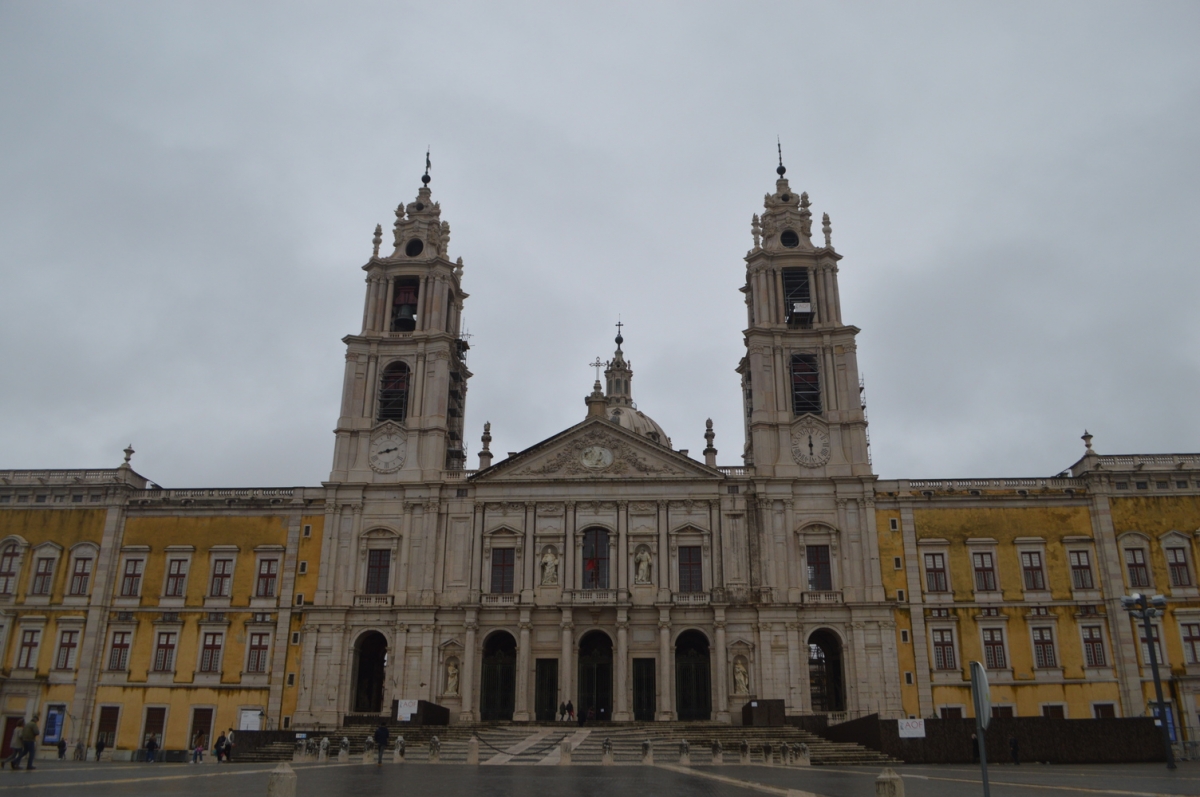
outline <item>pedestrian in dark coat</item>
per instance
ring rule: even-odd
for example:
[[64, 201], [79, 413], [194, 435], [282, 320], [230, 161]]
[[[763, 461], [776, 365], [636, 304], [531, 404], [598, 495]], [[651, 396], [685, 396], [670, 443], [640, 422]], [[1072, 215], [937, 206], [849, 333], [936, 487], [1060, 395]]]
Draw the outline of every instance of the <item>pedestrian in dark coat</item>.
[[566, 721], [567, 713], [566, 703], [560, 702], [559, 711], [558, 710], [559, 717], [559, 721]]
[[1013, 736], [1009, 740], [1009, 744], [1012, 761], [1014, 765], [1019, 765], [1019, 745], [1017, 737]]
[[378, 757], [377, 766], [381, 766], [384, 756], [384, 752], [388, 745], [389, 737], [389, 730], [385, 722], [381, 722], [372, 736], [377, 748]]
[[100, 761], [102, 753], [106, 747], [106, 744], [103, 738], [99, 738], [95, 744], [96, 756], [96, 761]]
[[978, 763], [980, 759], [980, 753], [979, 742], [977, 734], [972, 734], [971, 738], [973, 754], [973, 760]]
[[214, 746], [214, 752], [217, 758], [217, 762], [221, 763], [224, 759], [226, 751], [226, 737], [224, 733], [221, 733], [218, 737]]
[[568, 721], [573, 721], [575, 718], [575, 711], [572, 703], [569, 699], [566, 704], [567, 715]]

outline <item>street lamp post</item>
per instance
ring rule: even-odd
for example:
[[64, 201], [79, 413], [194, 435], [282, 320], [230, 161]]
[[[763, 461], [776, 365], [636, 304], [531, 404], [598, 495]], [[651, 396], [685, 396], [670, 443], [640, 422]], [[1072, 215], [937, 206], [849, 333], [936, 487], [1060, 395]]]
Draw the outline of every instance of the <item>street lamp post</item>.
[[1152, 624], [1152, 618], [1159, 615], [1166, 605], [1166, 598], [1160, 594], [1152, 597], [1135, 592], [1132, 596], [1122, 597], [1122, 604], [1132, 617], [1143, 621], [1150, 663], [1158, 706], [1158, 716], [1167, 756], [1167, 768], [1171, 770], [1176, 769], [1173, 747], [1170, 740], [1170, 730], [1167, 724], [1171, 720], [1164, 699], [1157, 658], [1157, 652]]

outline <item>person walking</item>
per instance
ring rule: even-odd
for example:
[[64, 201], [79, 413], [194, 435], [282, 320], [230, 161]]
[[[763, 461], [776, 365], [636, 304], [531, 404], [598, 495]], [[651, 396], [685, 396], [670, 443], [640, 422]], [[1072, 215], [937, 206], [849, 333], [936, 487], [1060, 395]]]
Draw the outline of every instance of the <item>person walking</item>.
[[40, 715], [35, 713], [30, 721], [23, 726], [20, 736], [21, 744], [21, 750], [11, 762], [12, 769], [17, 770], [21, 760], [24, 756], [28, 756], [26, 771], [36, 769], [33, 765], [36, 749], [36, 740], [40, 733], [38, 722]]
[[388, 745], [389, 737], [389, 730], [385, 721], [381, 721], [378, 727], [373, 734], [373, 738], [376, 745], [378, 756], [377, 766], [381, 766], [384, 756], [384, 752]]
[[101, 760], [101, 756], [106, 746], [104, 739], [102, 737], [97, 740], [95, 747], [96, 753], [96, 761], [98, 762]]
[[148, 739], [145, 746], [146, 752], [146, 763], [155, 763], [156, 759], [156, 753], [159, 747], [155, 734], [151, 734]]
[[568, 721], [573, 721], [575, 718], [575, 711], [572, 702], [569, 698], [566, 704], [567, 715]]
[[0, 768], [7, 764], [11, 764], [17, 757], [20, 753], [22, 748], [21, 737], [21, 731], [24, 724], [23, 720], [19, 720], [17, 725], [14, 728], [9, 743], [12, 752], [9, 757], [0, 764]]
[[60, 738], [60, 739], [57, 745], [58, 751], [58, 756], [59, 760], [65, 760], [66, 756], [67, 748], [67, 744], [65, 739]]
[[1019, 765], [1019, 745], [1017, 737], [1015, 735], [1009, 738], [1009, 745], [1013, 765]]
[[218, 737], [215, 744], [214, 749], [218, 764], [222, 762], [225, 756], [227, 740], [225, 734], [221, 733]]
[[559, 716], [559, 721], [561, 722], [566, 720], [567, 714], [566, 703], [561, 701], [558, 712]]
[[973, 761], [977, 763], [980, 761], [980, 754], [979, 741], [977, 735], [973, 733], [971, 737], [973, 756]]

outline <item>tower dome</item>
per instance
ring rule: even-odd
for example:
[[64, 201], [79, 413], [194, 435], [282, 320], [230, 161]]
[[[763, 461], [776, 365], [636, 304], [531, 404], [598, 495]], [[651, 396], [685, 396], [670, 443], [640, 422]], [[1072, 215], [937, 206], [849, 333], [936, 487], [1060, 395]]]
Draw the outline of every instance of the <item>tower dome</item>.
[[672, 442], [660, 425], [647, 415], [638, 409], [632, 399], [631, 386], [633, 374], [631, 364], [625, 359], [621, 346], [624, 341], [619, 328], [624, 325], [618, 323], [617, 347], [613, 359], [606, 363], [605, 374], [605, 412], [608, 420], [656, 443], [670, 447]]

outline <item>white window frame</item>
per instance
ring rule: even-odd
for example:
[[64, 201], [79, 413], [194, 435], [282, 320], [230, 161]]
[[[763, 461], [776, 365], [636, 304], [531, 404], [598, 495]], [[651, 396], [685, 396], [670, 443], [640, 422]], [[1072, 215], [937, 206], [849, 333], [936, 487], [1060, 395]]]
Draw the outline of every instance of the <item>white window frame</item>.
[[[123, 547], [119, 558], [117, 571], [114, 575], [113, 592], [113, 606], [120, 608], [133, 608], [139, 606], [145, 589], [146, 575], [146, 567], [150, 554], [150, 546], [142, 545]], [[138, 583], [138, 588], [136, 594], [131, 596], [123, 595], [124, 580], [126, 575], [127, 561], [141, 560], [142, 568]]]
[[[18, 623], [13, 655], [13, 673], [36, 673], [39, 660], [44, 648], [46, 618], [25, 616]], [[37, 632], [36, 643], [32, 648], [31, 659], [25, 667], [21, 664], [22, 656], [26, 648], [24, 644], [25, 634], [29, 632]]]
[[[46, 541], [32, 548], [30, 559], [30, 568], [27, 578], [25, 602], [28, 605], [49, 605], [54, 597], [56, 582], [59, 576], [59, 564], [62, 557], [63, 547], [51, 541]], [[38, 564], [42, 559], [51, 561], [49, 577], [50, 581], [48, 593], [34, 594], [33, 589], [38, 577]]]
[[[925, 603], [952, 603], [954, 599], [954, 585], [953, 570], [950, 564], [949, 541], [944, 539], [922, 539], [917, 542], [920, 565], [921, 585], [922, 595]], [[929, 591], [927, 562], [925, 558], [927, 554], [941, 554], [946, 580], [946, 591]]]
[[[1017, 553], [1018, 567], [1020, 571], [1020, 585], [1026, 602], [1045, 603], [1052, 599], [1051, 585], [1045, 539], [1041, 537], [1019, 537], [1014, 541]], [[1040, 561], [1040, 567], [1043, 583], [1043, 588], [1039, 590], [1032, 590], [1026, 589], [1025, 576], [1025, 558], [1026, 554], [1037, 554]]]
[[[973, 538], [966, 541], [968, 553], [968, 564], [973, 595], [976, 602], [997, 602], [1003, 600], [1003, 589], [998, 552], [998, 541], [992, 538]], [[975, 572], [975, 554], [990, 554], [993, 572], [995, 580], [995, 590], [979, 590]]]
[[[58, 644], [55, 650], [52, 670], [60, 672], [73, 672], [77, 667], [79, 649], [83, 640], [83, 627], [71, 626], [62, 626], [57, 629]], [[68, 655], [68, 661], [65, 667], [59, 667], [60, 656], [63, 646], [64, 636], [69, 633], [76, 635], [75, 643], [72, 651]]]
[[[81, 606], [89, 604], [95, 584], [100, 548], [94, 542], [81, 542], [71, 546], [67, 560], [67, 568], [64, 575], [63, 594], [62, 604]], [[91, 561], [91, 567], [85, 591], [81, 594], [75, 595], [70, 592], [75, 573], [76, 563], [82, 559], [87, 559]]]
[[[1194, 552], [1192, 541], [1188, 536], [1180, 532], [1173, 530], [1160, 536], [1158, 540], [1167, 574], [1166, 593], [1172, 597], [1200, 597], [1200, 590], [1197, 586], [1197, 575]], [[1174, 586], [1171, 576], [1171, 565], [1166, 551], [1170, 548], [1180, 548], [1184, 550], [1185, 561], [1184, 565], [1188, 574], [1190, 584], [1182, 586]]]
[[[194, 683], [212, 685], [221, 683], [223, 671], [224, 673], [225, 658], [230, 642], [230, 625], [228, 621], [200, 622], [196, 639], [197, 647], [194, 664]], [[221, 634], [221, 645], [215, 670], [206, 672], [201, 670], [204, 648], [204, 635], [212, 633]]]
[[[255, 548], [255, 556], [254, 569], [250, 586], [250, 607], [259, 609], [272, 608], [278, 607], [283, 596], [283, 585], [286, 548], [280, 545], [262, 545]], [[258, 595], [258, 584], [262, 562], [274, 559], [277, 563], [275, 577], [274, 595], [268, 597]]]
[[[1006, 622], [995, 622], [1001, 618], [993, 617], [988, 617], [985, 622], [978, 622], [979, 631], [980, 651], [985, 669], [990, 673], [1002, 673], [1011, 674], [1013, 667], [1013, 661], [1011, 653], [1011, 641]], [[1002, 646], [1005, 657], [1005, 666], [1001, 668], [988, 667], [986, 655], [987, 642], [984, 637], [984, 631], [1001, 631]]]
[[[930, 660], [933, 664], [933, 670], [939, 673], [954, 673], [961, 677], [961, 657], [959, 653], [959, 642], [957, 630], [953, 625], [944, 625], [930, 626]], [[954, 659], [954, 667], [948, 668], [941, 668], [937, 666], [937, 641], [934, 633], [950, 633], [950, 645]]]
[[[1092, 617], [1076, 617], [1076, 627], [1080, 643], [1081, 665], [1087, 677], [1092, 677], [1099, 674], [1111, 671], [1114, 665], [1112, 651], [1109, 641], [1106, 620], [1105, 616], [1096, 616]], [[1099, 628], [1101, 637], [1100, 641], [1104, 655], [1105, 662], [1104, 666], [1095, 667], [1088, 664], [1086, 648], [1088, 641], [1084, 635], [1084, 627], [1094, 627]]]
[[13, 562], [13, 571], [11, 589], [9, 593], [0, 595], [0, 602], [13, 602], [21, 592], [21, 576], [27, 553], [30, 547], [29, 543], [23, 538], [16, 535], [11, 535], [0, 541], [0, 554], [11, 545], [15, 547], [16, 556]]
[[[1031, 622], [1029, 627], [1031, 659], [1035, 670], [1046, 672], [1061, 673], [1063, 668], [1063, 658], [1061, 654], [1056, 624], [1043, 622]], [[1038, 631], [1050, 631], [1050, 646], [1054, 660], [1053, 665], [1047, 666], [1039, 665], [1037, 652], [1038, 644], [1036, 637]]]
[[[192, 572], [192, 562], [195, 549], [193, 545], [172, 545], [167, 547], [165, 551], [163, 579], [160, 592], [159, 606], [166, 608], [180, 608], [185, 605]], [[171, 577], [170, 568], [171, 562], [178, 560], [184, 562], [183, 589], [183, 596], [167, 596], [167, 586]]]
[[[1063, 543], [1070, 587], [1073, 601], [1081, 601], [1098, 602], [1102, 600], [1101, 583], [1101, 575], [1098, 565], [1094, 540], [1089, 537], [1078, 535], [1063, 537]], [[1087, 558], [1093, 587], [1086, 589], [1076, 588], [1074, 573], [1070, 557], [1074, 553], [1084, 553]]]
[[[1118, 536], [1117, 541], [1123, 582], [1127, 592], [1134, 591], [1153, 594], [1156, 590], [1155, 577], [1153, 566], [1152, 543], [1150, 538], [1141, 532], [1129, 531]], [[1148, 585], [1135, 586], [1131, 583], [1127, 550], [1140, 549], [1143, 555], [1145, 569], [1147, 573]]]
[[[1169, 672], [1169, 664], [1165, 642], [1164, 630], [1160, 616], [1151, 620], [1151, 625], [1155, 633], [1157, 640], [1156, 650], [1160, 672]], [[1145, 631], [1144, 621], [1131, 618], [1135, 628], [1135, 643], [1137, 647], [1139, 660], [1144, 670], [1144, 677], [1150, 677], [1151, 665], [1149, 660], [1147, 647], [1143, 646], [1142, 636]], [[1144, 643], [1148, 646], [1151, 642]]]
[[1050, 701], [1052, 702], [1044, 702], [1039, 704], [1039, 716], [1045, 717], [1044, 710], [1047, 707], [1057, 706], [1062, 708], [1064, 720], [1070, 718], [1068, 703], [1064, 702]]
[[[261, 676], [269, 676], [271, 669], [271, 657], [273, 653], [274, 639], [274, 628], [272, 624], [259, 624], [247, 623], [246, 634], [246, 642], [244, 651], [242, 671], [242, 679], [244, 683], [250, 678]], [[266, 635], [267, 639], [266, 653], [264, 655], [266, 665], [263, 672], [250, 672], [249, 667], [252, 635]]]
[[[204, 604], [205, 608], [214, 609], [229, 609], [233, 595], [233, 588], [237, 570], [238, 556], [241, 550], [235, 545], [216, 545], [208, 549], [209, 564], [204, 591], [205, 595]], [[224, 559], [231, 560], [231, 572], [229, 578], [229, 595], [215, 596], [211, 594], [213, 580], [216, 562]]]

